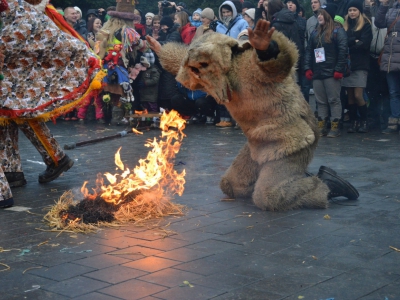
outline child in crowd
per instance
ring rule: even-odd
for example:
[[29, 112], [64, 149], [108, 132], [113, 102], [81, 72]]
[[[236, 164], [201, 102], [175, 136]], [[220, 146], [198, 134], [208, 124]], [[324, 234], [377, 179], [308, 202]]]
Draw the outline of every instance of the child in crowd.
[[200, 8], [198, 8], [198, 9], [194, 11], [192, 15], [189, 19], [190, 19], [190, 23], [197, 28], [198, 27], [202, 25], [201, 18], [202, 9]]
[[161, 71], [156, 67], [154, 63], [150, 63], [145, 56], [142, 56], [140, 61], [143, 66], [147, 68], [147, 70], [141, 72], [137, 78], [138, 82], [136, 86], [139, 87], [140, 98], [143, 108], [147, 109], [148, 112], [160, 112], [157, 104], [158, 94], [158, 88]]

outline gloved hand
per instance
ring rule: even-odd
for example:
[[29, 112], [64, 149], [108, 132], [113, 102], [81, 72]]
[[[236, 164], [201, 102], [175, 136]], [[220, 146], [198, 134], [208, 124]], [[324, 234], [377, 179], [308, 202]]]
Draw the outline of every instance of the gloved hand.
[[308, 80], [312, 80], [313, 76], [313, 74], [312, 70], [306, 70], [305, 75]]
[[335, 70], [334, 75], [334, 79], [339, 80], [343, 78], [343, 73], [337, 72]]

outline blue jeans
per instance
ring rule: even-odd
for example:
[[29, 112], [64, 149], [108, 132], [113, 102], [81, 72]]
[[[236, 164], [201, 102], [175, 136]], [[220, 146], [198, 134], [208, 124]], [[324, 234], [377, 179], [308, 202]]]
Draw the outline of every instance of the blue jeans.
[[386, 74], [389, 90], [390, 100], [391, 116], [394, 118], [400, 118], [400, 71], [396, 71], [394, 72], [390, 72]]

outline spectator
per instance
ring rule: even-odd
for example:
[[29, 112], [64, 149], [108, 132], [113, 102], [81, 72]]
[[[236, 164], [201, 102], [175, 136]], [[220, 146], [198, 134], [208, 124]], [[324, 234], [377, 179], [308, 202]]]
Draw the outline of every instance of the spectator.
[[389, 89], [390, 101], [391, 115], [389, 118], [388, 127], [381, 132], [386, 134], [397, 133], [399, 128], [400, 116], [400, 41], [399, 37], [400, 31], [400, 0], [394, 3], [392, 8], [389, 8], [389, 4], [388, 0], [380, 0], [381, 4], [379, 7], [375, 16], [375, 25], [379, 28], [387, 28], [387, 36], [382, 53], [381, 60], [380, 69], [385, 72]]
[[89, 9], [87, 12], [86, 16], [88, 24], [90, 20], [94, 18], [99, 18], [101, 21], [100, 16], [97, 9]]
[[244, 1], [242, 4], [242, 10], [241, 12], [244, 17], [244, 15], [245, 11], [249, 9], [255, 9], [255, 5], [252, 2], [248, 1]]
[[88, 29], [87, 40], [92, 49], [95, 50], [96, 35], [100, 30], [102, 27], [102, 23], [100, 18], [96, 17], [95, 18], [91, 18], [89, 22], [88, 23]]
[[[346, 63], [346, 59], [348, 46], [346, 33], [343, 28], [334, 29], [334, 20], [337, 5], [329, 3], [318, 11], [318, 21], [319, 25], [316, 30], [312, 33], [308, 43], [305, 58], [305, 73], [308, 80], [313, 80], [313, 87], [318, 107], [318, 124], [321, 136], [336, 137], [340, 136], [339, 122], [341, 118], [342, 108], [340, 97], [341, 83]], [[329, 110], [331, 115], [331, 129], [328, 131], [327, 125], [329, 116]]]
[[153, 19], [155, 15], [153, 13], [149, 12], [148, 13], [147, 12], [145, 16], [146, 28], [146, 35], [150, 35], [152, 34], [153, 26]]
[[255, 16], [255, 10], [256, 9], [252, 8], [245, 11], [243, 17], [247, 22], [250, 28], [254, 28], [255, 24], [254, 22]]
[[186, 45], [190, 44], [195, 34], [196, 28], [197, 27], [192, 26], [189, 20], [189, 17], [186, 12], [182, 11], [175, 13], [174, 20], [174, 26], [177, 27], [177, 31], [180, 33], [182, 40]]
[[[337, 7], [336, 15], [340, 16], [343, 18], [347, 15], [348, 11], [348, 6], [349, 0], [326, 0], [327, 3], [331, 3], [336, 4], [338, 8]], [[322, 1], [321, 4], [323, 4]]]
[[86, 21], [81, 17], [83, 16], [82, 13], [81, 9], [79, 7], [75, 6], [74, 8], [78, 13], [78, 17], [79, 15], [78, 21], [77, 21], [79, 25], [79, 27], [84, 27], [86, 29], [87, 27], [87, 25]]
[[266, 20], [267, 18], [268, 4], [268, 0], [259, 0], [256, 11], [255, 12], [255, 23], [256, 25], [259, 19], [263, 19]]
[[300, 17], [305, 19], [305, 11], [303, 7], [303, 6], [300, 5], [299, 11], [298, 14]]
[[147, 109], [148, 112], [159, 112], [159, 108], [157, 103], [158, 95], [159, 83], [161, 71], [156, 67], [154, 63], [150, 63], [143, 55], [141, 59], [141, 64], [147, 68], [148, 70], [140, 72], [139, 78], [138, 82], [137, 87], [139, 87], [140, 100], [142, 104], [143, 108]]
[[[161, 27], [160, 23], [161, 19], [160, 16], [156, 15], [155, 15], [152, 20], [152, 30], [150, 36], [154, 37], [157, 41], [161, 41], [162, 39], [160, 35]], [[164, 38], [165, 40], [165, 36], [164, 34]]]
[[74, 7], [68, 7], [64, 9], [64, 18], [75, 30], [79, 35], [85, 39], [86, 39], [87, 30], [86, 27], [81, 27], [78, 21], [79, 19], [79, 14], [77, 10], [76, 11]]
[[243, 19], [242, 15], [237, 13], [237, 9], [232, 1], [224, 1], [219, 8], [219, 18], [220, 20], [215, 31], [232, 37], [236, 39], [239, 33], [243, 30], [249, 27], [247, 22]]
[[[348, 14], [345, 18], [345, 22], [343, 27], [347, 33], [349, 50], [351, 63], [351, 75], [343, 79], [342, 86], [347, 88], [348, 102], [348, 107], [351, 125], [347, 132], [351, 134], [356, 132], [363, 133], [368, 133], [367, 112], [367, 106], [363, 96], [364, 88], [366, 88], [367, 79], [369, 67], [369, 60], [370, 46], [372, 39], [372, 31], [369, 19], [363, 14], [363, 3], [359, 0], [351, 0], [349, 3]], [[358, 121], [358, 114], [360, 117], [360, 121]]]
[[213, 31], [210, 27], [210, 23], [215, 19], [215, 15], [213, 10], [210, 8], [206, 8], [202, 11], [201, 16], [202, 26], [198, 27], [196, 31], [196, 33], [193, 39], [194, 40], [207, 33], [213, 32]]
[[201, 16], [202, 9], [200, 8], [199, 8], [195, 10], [190, 18], [189, 18], [192, 25], [193, 26], [197, 28], [202, 25]]

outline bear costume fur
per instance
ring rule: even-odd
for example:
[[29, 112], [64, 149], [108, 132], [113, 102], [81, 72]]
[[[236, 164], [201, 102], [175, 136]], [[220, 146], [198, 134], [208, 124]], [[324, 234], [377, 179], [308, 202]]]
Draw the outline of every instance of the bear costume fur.
[[[319, 137], [319, 133], [315, 117], [308, 104], [304, 99], [294, 77], [298, 54], [296, 46], [282, 34], [269, 28], [269, 22], [260, 21], [252, 33], [258, 35], [261, 42], [263, 35], [270, 34], [270, 42], [266, 49], [255, 48], [252, 38], [243, 43], [230, 37], [216, 33], [205, 35], [194, 41], [189, 47], [173, 43], [168, 43], [156, 50], [163, 66], [167, 71], [177, 75], [176, 79], [191, 90], [203, 90], [215, 98], [217, 102], [226, 106], [231, 115], [240, 126], [248, 140], [222, 178], [220, 184], [222, 191], [231, 198], [252, 198], [256, 206], [263, 210], [282, 211], [303, 207], [312, 208], [327, 208], [329, 187], [316, 176], [305, 177], [306, 169], [312, 159]], [[152, 40], [148, 38], [150, 45]]]

